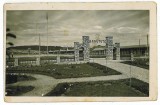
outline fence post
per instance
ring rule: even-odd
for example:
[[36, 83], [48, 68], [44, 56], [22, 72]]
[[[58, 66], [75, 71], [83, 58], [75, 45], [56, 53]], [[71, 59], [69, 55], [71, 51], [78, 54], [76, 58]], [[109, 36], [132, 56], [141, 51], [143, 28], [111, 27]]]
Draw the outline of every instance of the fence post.
[[60, 56], [57, 56], [57, 64], [60, 63]]
[[14, 66], [18, 66], [18, 58], [15, 58], [14, 65]]
[[131, 54], [131, 61], [135, 60], [134, 59], [134, 56], [132, 52]]
[[37, 57], [36, 60], [36, 65], [40, 65], [40, 57]]

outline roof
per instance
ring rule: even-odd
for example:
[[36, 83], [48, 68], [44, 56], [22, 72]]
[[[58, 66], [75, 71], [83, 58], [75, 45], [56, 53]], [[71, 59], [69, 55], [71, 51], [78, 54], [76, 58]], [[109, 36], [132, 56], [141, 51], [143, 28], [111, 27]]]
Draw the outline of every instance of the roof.
[[130, 46], [120, 46], [120, 48], [123, 48], [121, 49], [126, 48], [144, 48], [148, 46], [146, 45], [132, 45]]
[[[129, 46], [120, 46], [121, 49], [125, 49], [134, 48], [146, 48], [148, 46], [146, 45], [133, 45]], [[105, 50], [105, 46], [101, 46], [101, 47], [94, 48], [93, 51]]]

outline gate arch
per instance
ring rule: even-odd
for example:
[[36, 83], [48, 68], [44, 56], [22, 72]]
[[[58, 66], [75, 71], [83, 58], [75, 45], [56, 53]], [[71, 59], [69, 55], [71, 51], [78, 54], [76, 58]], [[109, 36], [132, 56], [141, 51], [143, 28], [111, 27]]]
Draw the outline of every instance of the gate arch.
[[83, 57], [84, 61], [89, 61], [90, 54], [89, 56], [90, 53], [89, 52], [90, 49], [88, 48], [90, 47], [89, 44], [89, 36], [82, 36], [82, 41], [83, 39], [82, 43], [76, 42], [74, 42], [74, 50], [75, 60], [76, 62], [80, 60], [79, 55], [80, 48], [81, 48], [85, 49], [83, 50], [83, 54], [84, 56]]

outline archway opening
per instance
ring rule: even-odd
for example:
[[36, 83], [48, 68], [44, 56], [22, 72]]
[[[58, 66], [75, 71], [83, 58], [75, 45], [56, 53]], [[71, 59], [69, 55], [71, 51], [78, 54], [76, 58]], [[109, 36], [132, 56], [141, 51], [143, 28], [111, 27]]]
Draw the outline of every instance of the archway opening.
[[84, 49], [85, 48], [81, 47], [79, 49], [79, 61], [83, 61], [84, 59]]

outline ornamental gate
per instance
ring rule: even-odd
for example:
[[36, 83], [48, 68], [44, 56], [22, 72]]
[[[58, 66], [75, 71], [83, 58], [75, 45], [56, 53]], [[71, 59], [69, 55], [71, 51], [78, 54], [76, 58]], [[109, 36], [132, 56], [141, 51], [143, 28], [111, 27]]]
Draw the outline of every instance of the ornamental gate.
[[90, 50], [89, 46], [90, 48], [89, 43], [89, 36], [82, 36], [83, 43], [82, 41], [82, 43], [76, 42], [74, 42], [74, 52], [75, 58], [75, 62], [78, 62], [80, 59], [80, 55], [79, 51], [80, 53], [80, 48], [83, 48], [83, 53], [82, 51], [83, 55], [83, 60], [85, 61], [89, 61], [90, 54], [89, 50]]
[[[113, 53], [115, 53], [115, 58], [116, 60], [120, 60], [120, 43], [115, 43], [115, 45], [113, 43], [113, 36], [109, 36], [107, 37], [106, 38], [106, 59], [109, 60], [113, 60]], [[113, 48], [114, 50], [116, 52], [113, 52]], [[115, 47], [115, 50], [114, 48]]]

